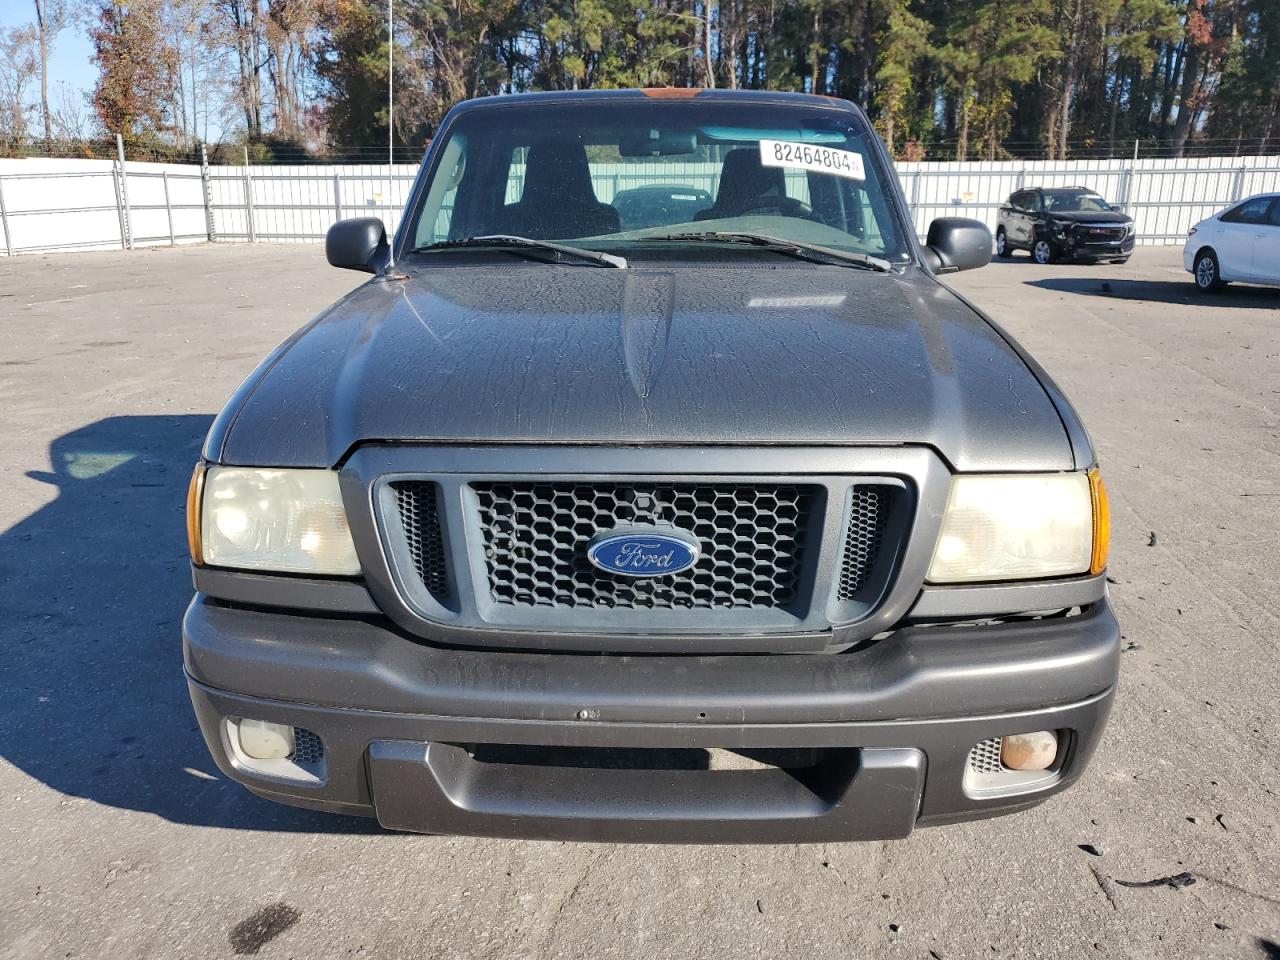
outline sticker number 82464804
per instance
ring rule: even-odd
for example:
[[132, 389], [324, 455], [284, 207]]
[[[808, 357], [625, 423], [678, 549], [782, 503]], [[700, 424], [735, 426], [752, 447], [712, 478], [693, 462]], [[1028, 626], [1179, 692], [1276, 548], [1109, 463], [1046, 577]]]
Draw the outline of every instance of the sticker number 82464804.
[[762, 166], [803, 169], [859, 180], [865, 180], [864, 160], [860, 153], [820, 145], [763, 139], [758, 142]]

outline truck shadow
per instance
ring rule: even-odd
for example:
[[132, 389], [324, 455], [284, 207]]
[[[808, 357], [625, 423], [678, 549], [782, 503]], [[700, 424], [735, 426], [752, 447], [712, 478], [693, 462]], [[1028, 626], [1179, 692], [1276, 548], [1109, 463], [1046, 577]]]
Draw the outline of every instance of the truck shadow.
[[1190, 281], [1159, 281], [1100, 277], [1058, 277], [1024, 281], [1028, 285], [1047, 290], [1112, 299], [1183, 304], [1200, 307], [1217, 307], [1263, 309], [1275, 309], [1280, 306], [1280, 289], [1232, 285], [1217, 294], [1201, 294]]
[[196, 825], [279, 831], [376, 832], [374, 822], [302, 811], [259, 800], [222, 776], [208, 755], [188, 701], [180, 651], [179, 622], [191, 594], [183, 515], [187, 479], [212, 418], [206, 415], [114, 417], [98, 421], [56, 439], [50, 447], [51, 473], [33, 471], [27, 475], [57, 488], [56, 499], [0, 534], [0, 695], [0, 758], [61, 794], [109, 806], [151, 813], [171, 821]]

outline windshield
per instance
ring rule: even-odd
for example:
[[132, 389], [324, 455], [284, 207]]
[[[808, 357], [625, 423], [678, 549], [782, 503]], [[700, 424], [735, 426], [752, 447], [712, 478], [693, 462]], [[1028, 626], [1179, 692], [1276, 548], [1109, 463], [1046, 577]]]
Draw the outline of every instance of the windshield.
[[1051, 212], [1106, 212], [1112, 210], [1111, 206], [1100, 196], [1096, 194], [1078, 191], [1061, 191], [1045, 190], [1043, 193], [1046, 211]]
[[622, 102], [602, 100], [554, 104], [519, 102], [463, 113], [449, 128], [410, 224], [412, 248], [498, 234], [569, 243], [582, 248], [633, 255], [638, 248], [669, 249], [681, 243], [646, 244], [646, 237], [727, 232], [752, 233], [900, 262], [909, 256], [868, 130], [853, 112], [800, 105], [659, 100]]

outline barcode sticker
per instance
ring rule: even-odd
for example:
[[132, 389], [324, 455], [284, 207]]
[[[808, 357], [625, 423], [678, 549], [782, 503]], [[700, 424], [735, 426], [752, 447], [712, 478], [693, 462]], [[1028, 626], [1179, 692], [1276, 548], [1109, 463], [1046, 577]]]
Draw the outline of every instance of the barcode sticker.
[[864, 160], [860, 153], [820, 145], [772, 140], [759, 140], [759, 147], [762, 166], [810, 170], [861, 181], [865, 180]]

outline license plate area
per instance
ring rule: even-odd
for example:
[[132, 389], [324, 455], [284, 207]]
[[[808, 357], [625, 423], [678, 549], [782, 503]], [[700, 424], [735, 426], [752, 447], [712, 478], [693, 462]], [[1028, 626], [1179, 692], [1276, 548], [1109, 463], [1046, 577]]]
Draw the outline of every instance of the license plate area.
[[906, 836], [914, 826], [924, 779], [924, 755], [915, 749], [841, 747], [818, 750], [612, 749], [383, 741], [370, 745], [370, 766], [378, 819], [387, 828], [462, 834], [604, 840], [640, 839], [662, 843], [755, 839], [751, 842], [792, 842], [810, 839]]

